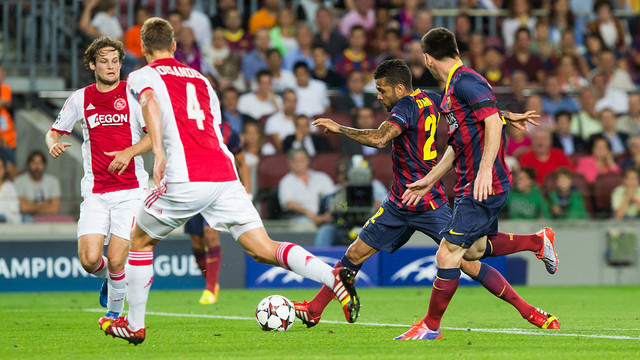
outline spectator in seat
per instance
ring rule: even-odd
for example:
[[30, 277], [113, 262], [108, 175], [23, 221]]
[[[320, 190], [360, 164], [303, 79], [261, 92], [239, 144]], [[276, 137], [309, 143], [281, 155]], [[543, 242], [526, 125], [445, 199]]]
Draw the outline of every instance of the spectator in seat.
[[302, 24], [297, 26], [296, 37], [296, 41], [297, 43], [296, 48], [287, 53], [283, 61], [283, 68], [292, 71], [294, 66], [297, 62], [302, 61], [306, 63], [310, 69], [314, 69], [315, 67], [312, 50], [313, 40], [313, 34], [309, 26]]
[[613, 50], [616, 49], [624, 53], [626, 50], [627, 45], [625, 40], [628, 34], [628, 30], [625, 25], [621, 20], [614, 17], [613, 12], [613, 6], [609, 0], [599, 0], [595, 2], [593, 10], [597, 17], [587, 25], [588, 32], [597, 34], [601, 37], [606, 48]]
[[195, 40], [195, 32], [188, 26], [183, 26], [179, 33], [176, 34], [177, 42], [177, 47], [174, 56], [176, 60], [196, 70], [208, 78], [213, 78], [218, 77], [217, 73], [209, 63], [204, 58]]
[[508, 17], [503, 20], [502, 31], [502, 35], [506, 49], [511, 49], [516, 40], [518, 30], [523, 27], [527, 29], [532, 33], [535, 31], [536, 19], [532, 15], [532, 7], [531, 0], [513, 0], [509, 3], [508, 12]]
[[248, 29], [250, 34], [254, 34], [260, 29], [265, 27], [268, 31], [275, 26], [277, 22], [277, 18], [278, 12], [280, 8], [280, 0], [264, 0], [264, 6], [260, 9], [250, 17], [248, 25]]
[[619, 173], [621, 168], [615, 163], [613, 155], [611, 151], [611, 146], [607, 139], [601, 136], [595, 135], [590, 142], [590, 155], [579, 159], [576, 168], [576, 172], [582, 174], [589, 183], [594, 183], [598, 175], [609, 173]]
[[599, 66], [589, 74], [592, 78], [596, 74], [603, 74], [607, 89], [616, 89], [627, 92], [636, 90], [636, 87], [629, 73], [626, 70], [619, 68], [615, 53], [611, 50], [605, 49], [599, 53]]
[[512, 55], [506, 58], [505, 64], [511, 73], [517, 70], [523, 71], [527, 76], [528, 83], [536, 84], [542, 82], [544, 76], [543, 63], [539, 56], [532, 53], [530, 49], [531, 41], [531, 33], [529, 29], [525, 27], [521, 27], [516, 32]]
[[329, 60], [329, 54], [324, 46], [314, 46], [312, 53], [314, 66], [312, 73], [312, 77], [325, 83], [328, 88], [337, 88], [343, 86], [345, 82], [344, 78], [326, 65]]
[[276, 113], [282, 109], [282, 100], [274, 92], [272, 86], [272, 76], [269, 70], [264, 69], [259, 71], [256, 76], [257, 88], [254, 92], [250, 92], [240, 96], [238, 106], [239, 111], [255, 119], [259, 119], [264, 116]]
[[532, 142], [531, 146], [531, 150], [523, 154], [519, 159], [521, 168], [528, 167], [536, 169], [537, 176], [536, 181], [538, 185], [542, 184], [545, 176], [550, 173], [555, 171], [562, 167], [572, 170], [574, 166], [562, 150], [556, 148], [552, 148], [552, 140], [550, 130], [542, 128], [536, 128], [531, 135]]
[[266, 141], [262, 127], [259, 122], [252, 120], [247, 120], [243, 125], [241, 136], [240, 134], [245, 161], [249, 169], [251, 182], [251, 188], [255, 200], [258, 188], [258, 167], [261, 156], [272, 155], [276, 153], [275, 147], [270, 143]]
[[559, 62], [557, 70], [558, 78], [561, 84], [562, 91], [569, 92], [579, 91], [584, 87], [589, 85], [588, 81], [580, 75], [578, 68], [578, 56], [568, 54], [564, 54], [559, 58]]
[[125, 77], [130, 72], [146, 64], [146, 61], [142, 53], [141, 34], [141, 29], [142, 25], [150, 16], [146, 7], [138, 6], [134, 9], [135, 25], [126, 30], [124, 37], [124, 46], [126, 51], [122, 66], [122, 72]]
[[296, 91], [289, 89], [283, 93], [283, 103], [282, 110], [268, 117], [265, 124], [265, 134], [272, 136], [274, 145], [278, 151], [282, 151], [283, 147], [283, 142], [286, 137], [295, 133], [295, 123], [294, 123], [298, 101]]
[[347, 77], [346, 86], [348, 92], [340, 94], [335, 100], [334, 106], [334, 111], [345, 113], [354, 114], [356, 109], [364, 107], [369, 107], [377, 109], [381, 109], [381, 105], [374, 94], [364, 92], [365, 81], [365, 77], [363, 73], [359, 71], [352, 71]]
[[619, 156], [625, 154], [627, 151], [627, 143], [629, 136], [625, 133], [617, 131], [617, 124], [618, 120], [616, 114], [610, 109], [604, 109], [599, 114], [599, 120], [602, 126], [602, 133], [592, 135], [592, 137], [597, 136], [604, 137], [609, 142], [611, 150], [614, 156]]
[[313, 43], [314, 47], [320, 46], [326, 49], [329, 54], [330, 58], [334, 58], [340, 55], [347, 48], [348, 44], [346, 37], [342, 35], [338, 29], [333, 26], [333, 22], [331, 10], [323, 7], [318, 9], [316, 13], [316, 22], [318, 29], [314, 38]]
[[387, 29], [384, 34], [384, 50], [376, 59], [378, 63], [385, 60], [390, 59], [404, 59], [402, 36], [400, 31], [396, 29]]
[[211, 37], [212, 29], [209, 17], [201, 11], [194, 8], [194, 0], [176, 0], [175, 4], [176, 6], [176, 10], [181, 13], [184, 21], [183, 25], [189, 27], [193, 30], [195, 39], [199, 49], [203, 51], [211, 47]]
[[515, 175], [515, 186], [510, 192], [505, 206], [510, 219], [515, 219], [526, 220], [533, 219], [550, 218], [549, 206], [545, 199], [539, 186], [535, 183], [536, 176], [534, 168], [522, 167]]
[[[415, 40], [420, 41], [425, 34], [432, 28], [433, 22], [433, 17], [430, 11], [426, 9], [422, 9], [418, 11], [411, 30], [411, 34], [409, 37], [409, 41]], [[449, 3], [449, 0], [446, 1]]]
[[632, 136], [640, 135], [640, 94], [629, 94], [629, 100], [628, 113], [621, 116], [617, 124], [617, 130]]
[[0, 157], [0, 223], [21, 223], [20, 209], [17, 191], [13, 183], [9, 178], [9, 174], [5, 165], [5, 163]]
[[572, 113], [579, 111], [580, 108], [578, 103], [572, 98], [563, 94], [560, 82], [557, 76], [553, 75], [548, 75], [545, 79], [544, 83], [545, 85], [545, 93], [543, 97], [543, 106], [544, 112], [555, 116], [556, 112], [563, 110]]
[[226, 89], [232, 87], [243, 92], [247, 87], [240, 69], [240, 57], [237, 52], [232, 52], [224, 35], [224, 29], [220, 28], [216, 28], [213, 32], [212, 37], [212, 47], [207, 51], [203, 53], [204, 60], [217, 72], [221, 88]]
[[238, 134], [242, 133], [244, 122], [256, 120], [238, 111], [238, 105], [240, 94], [238, 90], [232, 87], [222, 90], [221, 99], [221, 109], [222, 117], [231, 127], [234, 132]]
[[345, 15], [342, 18], [340, 22], [340, 31], [343, 36], [350, 36], [352, 29], [357, 26], [361, 27], [366, 32], [373, 30], [376, 20], [373, 0], [353, 0], [354, 8]]
[[78, 23], [78, 28], [83, 32], [92, 38], [96, 38], [100, 36], [105, 35], [121, 40], [123, 35], [123, 30], [116, 14], [116, 0], [83, 0], [84, 8]]
[[282, 209], [290, 211], [294, 213], [293, 221], [302, 223], [309, 222], [313, 223], [318, 229], [317, 237], [323, 237], [322, 232], [327, 231], [331, 231], [329, 223], [333, 220], [331, 214], [327, 212], [321, 212], [321, 198], [335, 193], [335, 185], [329, 176], [325, 173], [313, 170], [309, 168], [310, 159], [304, 150], [300, 149], [293, 149], [288, 154], [288, 159], [290, 171], [280, 180], [278, 188], [278, 197]]
[[469, 51], [461, 58], [465, 64], [469, 64], [469, 66], [478, 72], [482, 74], [485, 70], [485, 50], [488, 46], [486, 43], [486, 39], [483, 33], [475, 32], [470, 36], [469, 45]]
[[485, 50], [484, 59], [485, 67], [483, 73], [484, 76], [491, 86], [510, 86], [510, 73], [504, 65], [502, 53], [497, 47], [489, 47]]
[[283, 152], [287, 153], [292, 149], [303, 149], [311, 157], [315, 156], [318, 153], [329, 152], [333, 151], [331, 145], [325, 136], [311, 133], [310, 122], [308, 117], [304, 115], [297, 115], [294, 121], [295, 125], [295, 133], [286, 137], [283, 142]]
[[224, 15], [224, 36], [228, 43], [231, 52], [236, 54], [242, 58], [252, 50], [251, 36], [247, 33], [245, 31], [242, 26], [242, 17], [237, 9], [229, 9]]
[[281, 53], [278, 49], [269, 49], [267, 52], [267, 61], [272, 77], [272, 83], [273, 91], [277, 93], [281, 93], [285, 90], [294, 88], [296, 84], [296, 79], [292, 71], [282, 67], [283, 61]]
[[29, 154], [27, 161], [28, 172], [18, 176], [15, 180], [16, 189], [18, 194], [20, 205], [20, 211], [23, 216], [23, 222], [29, 222], [33, 221], [33, 216], [42, 215], [57, 215], [60, 211], [60, 199], [61, 195], [60, 184], [57, 178], [51, 175], [45, 173], [46, 167], [46, 157], [41, 151], [34, 151]]
[[439, 83], [427, 69], [423, 63], [423, 56], [421, 45], [419, 40], [412, 40], [407, 46], [407, 55], [406, 62], [410, 69], [412, 74], [412, 85], [414, 89], [419, 88], [438, 87]]
[[[391, 146], [389, 145], [383, 149], [379, 149], [372, 147], [362, 145], [344, 136], [340, 138], [340, 152], [347, 155], [372, 155], [381, 152], [390, 152]], [[354, 127], [358, 129], [375, 129], [375, 114], [373, 109], [369, 107], [363, 107], [355, 110], [354, 123]]]
[[305, 115], [310, 118], [317, 115], [322, 114], [327, 112], [330, 106], [330, 102], [327, 93], [326, 85], [322, 81], [316, 80], [311, 78], [311, 73], [308, 66], [305, 62], [300, 61], [294, 65], [294, 74], [296, 81], [294, 88], [298, 99], [296, 113]]
[[527, 111], [529, 110], [536, 111], [537, 114], [540, 114], [540, 116], [537, 120], [537, 124], [538, 122], [540, 128], [552, 129], [555, 125], [554, 116], [544, 111], [543, 99], [541, 95], [531, 95], [526, 98], [524, 107]]
[[598, 119], [598, 113], [595, 107], [596, 101], [597, 100], [595, 90], [589, 87], [586, 87], [581, 90], [579, 98], [580, 106], [581, 110], [577, 113], [573, 115], [571, 126], [571, 132], [586, 141], [592, 135], [602, 131], [602, 127]]
[[606, 80], [603, 73], [597, 73], [592, 80], [592, 87], [595, 91], [596, 97], [595, 110], [600, 111], [608, 108], [613, 110], [619, 114], [626, 113], [628, 110], [628, 96], [626, 92], [615, 88], [608, 88], [606, 85]]
[[627, 159], [623, 161], [621, 167], [623, 170], [629, 167], [636, 169], [640, 174], [640, 135], [632, 136], [628, 141], [628, 151], [629, 155]]
[[575, 153], [580, 153], [586, 150], [585, 144], [582, 138], [570, 132], [572, 117], [571, 113], [564, 111], [559, 111], [555, 117], [556, 125], [553, 134], [553, 147], [560, 149], [568, 156], [570, 156]]
[[251, 84], [254, 78], [259, 71], [268, 68], [267, 59], [267, 54], [270, 44], [268, 31], [265, 27], [260, 29], [256, 30], [253, 36], [253, 50], [245, 56], [243, 57], [241, 66], [244, 77], [247, 84]]
[[573, 184], [572, 172], [564, 168], [560, 168], [556, 173], [556, 180], [555, 189], [550, 192], [549, 196], [551, 208], [551, 214], [553, 219], [573, 220], [586, 219], [589, 217], [585, 207], [584, 198], [582, 194]]
[[0, 159], [3, 160], [8, 172], [10, 179], [14, 179], [17, 174], [17, 170], [15, 166], [15, 150], [17, 138], [13, 120], [10, 111], [12, 103], [12, 93], [11, 86], [4, 82], [6, 75], [4, 69], [0, 64]]
[[367, 40], [367, 35], [365, 29], [361, 26], [355, 26], [350, 30], [348, 41], [349, 45], [339, 56], [334, 59], [334, 65], [336, 70], [341, 76], [346, 77], [355, 70], [363, 72], [367, 75], [365, 82], [369, 81], [376, 66], [375, 59], [367, 52], [365, 48]]
[[210, 21], [212, 28], [224, 27], [224, 19], [226, 14], [230, 11], [237, 9], [237, 0], [217, 0], [216, 3], [216, 15], [211, 18]]
[[519, 113], [524, 113], [526, 108], [525, 106], [526, 102], [526, 99], [524, 95], [524, 92], [527, 86], [527, 78], [525, 73], [521, 71], [517, 71], [511, 75], [511, 79], [510, 90], [507, 94], [497, 94], [498, 98], [500, 102], [505, 104], [508, 111]]
[[640, 189], [639, 176], [640, 176], [636, 170], [632, 168], [627, 168], [623, 173], [623, 184], [615, 188], [611, 195], [611, 204], [614, 216], [617, 220], [630, 219], [638, 219], [640, 212]]
[[518, 158], [524, 153], [530, 150], [531, 140], [527, 133], [516, 128], [512, 126], [508, 126], [506, 129], [507, 134], [506, 155], [513, 157]]
[[281, 7], [278, 12], [276, 26], [270, 29], [269, 34], [271, 45], [274, 48], [279, 50], [283, 57], [298, 47], [296, 39], [296, 20], [293, 14], [293, 10], [288, 7]]

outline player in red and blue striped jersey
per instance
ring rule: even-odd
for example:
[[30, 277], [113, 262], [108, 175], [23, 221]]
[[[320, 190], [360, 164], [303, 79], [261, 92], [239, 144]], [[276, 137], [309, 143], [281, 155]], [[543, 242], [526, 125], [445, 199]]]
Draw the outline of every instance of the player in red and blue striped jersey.
[[[385, 122], [377, 129], [355, 129], [342, 126], [329, 119], [317, 119], [313, 125], [326, 127], [326, 133], [340, 133], [364, 145], [381, 148], [385, 147], [389, 142], [393, 143], [392, 153], [394, 174], [394, 182], [388, 196], [378, 211], [364, 226], [357, 239], [349, 248], [336, 267], [344, 266], [357, 272], [365, 260], [378, 251], [393, 252], [405, 244], [416, 230], [429, 236], [439, 244], [441, 239], [440, 231], [450, 222], [453, 215], [443, 187], [439, 181], [414, 203], [406, 204], [401, 200], [408, 184], [428, 174], [436, 164], [435, 132], [440, 118], [439, 105], [441, 101], [441, 95], [411, 89], [411, 71], [402, 60], [386, 60], [378, 66], [374, 75], [381, 102], [390, 113]], [[491, 267], [478, 261], [462, 261], [462, 270], [480, 283], [491, 292], [512, 304], [528, 318], [534, 308], [521, 299], [501, 274]], [[294, 303], [297, 315], [309, 328], [318, 323], [323, 311], [333, 296], [329, 287], [323, 287], [311, 302]]]
[[[523, 251], [531, 251], [544, 261], [548, 272], [555, 273], [558, 263], [553, 244], [554, 233], [547, 227], [537, 234], [521, 235], [498, 233], [498, 215], [506, 202], [511, 183], [511, 174], [504, 160], [505, 146], [505, 134], [504, 123], [491, 87], [481, 75], [463, 65], [460, 59], [454, 33], [444, 28], [437, 28], [429, 31], [422, 39], [422, 47], [426, 66], [435, 78], [446, 82], [441, 108], [442, 116], [447, 120], [449, 127], [449, 146], [440, 162], [422, 179], [410, 185], [404, 195], [404, 202], [408, 204], [419, 203], [445, 173], [454, 167], [457, 175], [457, 182], [454, 188], [456, 196], [452, 218], [441, 232], [442, 238], [436, 257], [438, 268], [437, 278], [434, 282], [427, 314], [422, 321], [395, 339], [438, 339], [442, 337], [440, 330], [441, 318], [458, 286], [462, 260], [473, 261], [488, 256], [498, 256]], [[556, 318], [538, 310], [531, 310], [529, 321], [543, 328], [559, 328]]]

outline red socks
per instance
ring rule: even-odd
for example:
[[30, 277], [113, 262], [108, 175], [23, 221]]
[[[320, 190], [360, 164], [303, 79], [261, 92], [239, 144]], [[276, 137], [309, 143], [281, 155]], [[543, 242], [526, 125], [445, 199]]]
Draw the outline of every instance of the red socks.
[[221, 263], [221, 246], [219, 245], [208, 249], [205, 256], [206, 262], [206, 284], [205, 288], [211, 292], [215, 292], [215, 287], [218, 281], [219, 274]]
[[447, 269], [438, 269], [437, 276], [434, 281], [427, 314], [423, 319], [424, 322], [429, 329], [435, 331], [439, 330], [442, 317], [452, 298], [459, 284], [460, 268], [451, 268]]
[[492, 267], [483, 263], [478, 276], [474, 279], [479, 282], [490, 292], [499, 298], [513, 305], [519, 312], [523, 318], [528, 319], [534, 307], [530, 305], [519, 296], [509, 283], [502, 275], [502, 274]]
[[483, 257], [493, 257], [511, 254], [523, 251], [539, 252], [542, 248], [542, 239], [536, 234], [526, 234], [524, 235], [499, 232], [497, 235], [490, 236], [488, 237], [487, 248]]

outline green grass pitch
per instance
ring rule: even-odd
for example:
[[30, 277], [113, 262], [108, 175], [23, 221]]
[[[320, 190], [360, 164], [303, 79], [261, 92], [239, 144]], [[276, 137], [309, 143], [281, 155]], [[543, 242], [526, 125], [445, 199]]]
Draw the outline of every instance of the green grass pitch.
[[620, 287], [520, 287], [516, 289], [528, 302], [556, 315], [561, 322], [561, 330], [539, 330], [521, 318], [514, 308], [491, 295], [481, 287], [459, 288], [443, 320], [443, 339], [438, 341], [393, 341], [394, 337], [405, 331], [413, 320], [425, 314], [430, 288], [391, 288], [363, 289], [359, 291], [363, 305], [357, 324], [345, 324], [338, 303], [334, 301], [326, 310], [321, 323], [312, 329], [307, 329], [298, 320], [287, 332], [273, 333], [260, 330], [254, 318], [255, 307], [264, 296], [278, 293], [294, 300], [311, 299], [317, 290], [238, 290], [222, 289], [218, 303], [214, 305], [198, 305], [199, 291], [151, 291], [147, 312], [147, 338], [140, 346], [129, 345], [126, 341], [105, 336], [98, 328], [97, 320], [101, 315], [97, 299], [97, 292], [0, 294], [0, 312], [3, 322], [0, 328], [0, 359], [133, 359], [198, 359], [202, 358], [245, 359], [444, 359], [458, 358], [483, 359], [640, 359], [640, 287]]

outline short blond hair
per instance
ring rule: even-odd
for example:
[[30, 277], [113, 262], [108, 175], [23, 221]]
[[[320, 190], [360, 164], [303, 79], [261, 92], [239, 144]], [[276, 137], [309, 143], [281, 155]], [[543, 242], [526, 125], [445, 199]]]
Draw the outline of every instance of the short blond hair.
[[141, 40], [144, 48], [151, 56], [156, 51], [172, 51], [174, 40], [174, 29], [168, 21], [157, 17], [152, 17], [145, 21], [141, 29]]

